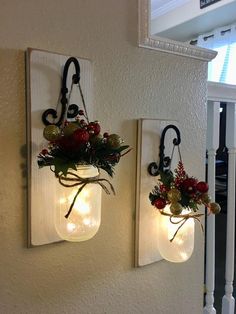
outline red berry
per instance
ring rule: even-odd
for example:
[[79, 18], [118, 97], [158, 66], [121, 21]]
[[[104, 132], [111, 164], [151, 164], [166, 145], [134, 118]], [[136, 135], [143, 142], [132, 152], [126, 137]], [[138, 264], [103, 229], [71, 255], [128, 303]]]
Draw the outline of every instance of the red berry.
[[166, 205], [166, 200], [162, 198], [159, 198], [153, 201], [153, 205], [158, 209], [163, 209]]
[[198, 182], [196, 186], [197, 191], [199, 191], [201, 193], [207, 193], [209, 188], [208, 184], [206, 182], [200, 181], [202, 182]]
[[106, 131], [103, 135], [104, 138], [108, 138], [109, 136], [109, 135]]
[[41, 152], [42, 155], [47, 155], [48, 154], [48, 150], [47, 149], [43, 149]]
[[95, 122], [90, 122], [88, 127], [89, 129], [90, 130], [94, 132], [94, 133], [92, 134], [97, 135], [100, 133], [100, 128], [101, 130], [99, 123]]
[[83, 110], [79, 110], [78, 113], [78, 114], [83, 116], [84, 115], [84, 111]]
[[80, 146], [81, 145], [83, 145], [87, 143], [89, 139], [89, 134], [86, 130], [82, 129], [78, 129], [73, 133], [72, 138], [76, 144]]
[[82, 119], [79, 121], [81, 128], [87, 128], [87, 124], [84, 119]]
[[167, 187], [163, 184], [162, 183], [159, 187], [161, 193], [164, 193], [169, 191], [169, 188]]

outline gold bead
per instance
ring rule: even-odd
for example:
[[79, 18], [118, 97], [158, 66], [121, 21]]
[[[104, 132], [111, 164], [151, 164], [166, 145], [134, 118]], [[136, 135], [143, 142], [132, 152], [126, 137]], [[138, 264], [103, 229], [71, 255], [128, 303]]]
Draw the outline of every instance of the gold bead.
[[66, 125], [63, 131], [63, 132], [65, 136], [69, 136], [73, 134], [74, 132], [75, 131], [79, 128], [77, 124], [75, 123], [68, 123], [70, 124]]
[[171, 204], [170, 209], [170, 210], [173, 215], [180, 215], [183, 209], [180, 203], [176, 202], [175, 202]]
[[214, 214], [218, 214], [221, 210], [221, 208], [219, 204], [217, 203], [210, 203], [209, 206], [210, 211]]
[[96, 135], [91, 136], [90, 141], [91, 145], [95, 146], [101, 144], [103, 140], [103, 136], [100, 134]]
[[123, 141], [119, 135], [115, 134], [111, 134], [107, 139], [107, 144], [110, 148], [117, 149], [120, 147], [123, 142]]
[[171, 202], [179, 202], [177, 201], [181, 200], [181, 194], [179, 190], [175, 188], [171, 189], [167, 194], [168, 200]]
[[203, 203], [206, 204], [210, 203], [211, 201], [211, 200], [210, 196], [206, 193], [205, 193], [200, 196], [200, 197]]
[[53, 141], [57, 140], [60, 136], [60, 129], [55, 125], [49, 125], [45, 127], [43, 133], [44, 138], [49, 141]]

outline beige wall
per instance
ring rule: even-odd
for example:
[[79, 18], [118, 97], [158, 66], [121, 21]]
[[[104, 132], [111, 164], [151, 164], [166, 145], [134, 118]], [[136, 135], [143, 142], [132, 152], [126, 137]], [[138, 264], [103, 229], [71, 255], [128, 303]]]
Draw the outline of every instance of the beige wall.
[[[197, 226], [196, 248], [192, 257], [188, 262], [178, 265], [163, 261], [140, 269], [133, 269], [135, 192], [136, 134], [136, 120], [141, 117], [177, 119], [181, 125], [183, 141], [182, 149], [187, 169], [191, 169], [192, 174], [202, 177], [204, 172], [203, 165], [206, 121], [205, 114], [205, 96], [206, 64], [196, 60], [137, 48], [137, 0], [105, 0], [101, 1], [83, 0], [23, 0], [1, 0], [0, 21], [0, 105], [1, 113], [0, 136], [1, 140], [0, 161], [1, 186], [0, 191], [0, 313], [9, 314], [36, 314], [40, 313], [49, 314], [98, 313], [117, 314], [122, 313], [201, 314], [203, 281], [203, 238]], [[102, 224], [100, 231], [92, 240], [82, 243], [63, 243], [31, 249], [26, 249], [26, 188], [24, 176], [25, 116], [25, 81], [24, 52], [28, 46], [92, 59], [94, 66], [94, 103], [96, 116], [101, 122], [104, 128], [121, 134], [133, 148], [132, 152], [123, 159], [117, 168], [116, 176], [113, 181], [117, 194], [116, 198], [103, 195]]]

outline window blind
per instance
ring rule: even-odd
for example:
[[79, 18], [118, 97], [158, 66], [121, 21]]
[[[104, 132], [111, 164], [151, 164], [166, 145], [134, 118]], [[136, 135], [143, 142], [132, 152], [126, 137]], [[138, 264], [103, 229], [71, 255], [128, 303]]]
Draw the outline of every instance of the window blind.
[[208, 81], [210, 81], [229, 84], [236, 85], [236, 25], [229, 25], [231, 26], [222, 27], [217, 29], [210, 33], [199, 36], [197, 40], [197, 45], [201, 47], [210, 49], [214, 50], [218, 52], [216, 58], [211, 61], [208, 66]]

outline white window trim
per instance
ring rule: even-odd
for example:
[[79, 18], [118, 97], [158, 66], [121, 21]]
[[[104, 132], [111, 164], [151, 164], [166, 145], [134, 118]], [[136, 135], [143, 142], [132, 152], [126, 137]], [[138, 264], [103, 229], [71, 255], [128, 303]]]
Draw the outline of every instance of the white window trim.
[[207, 94], [208, 96], [208, 100], [225, 102], [229, 102], [236, 103], [236, 85], [231, 85], [223, 83], [220, 83], [208, 81], [207, 86], [208, 90]]

